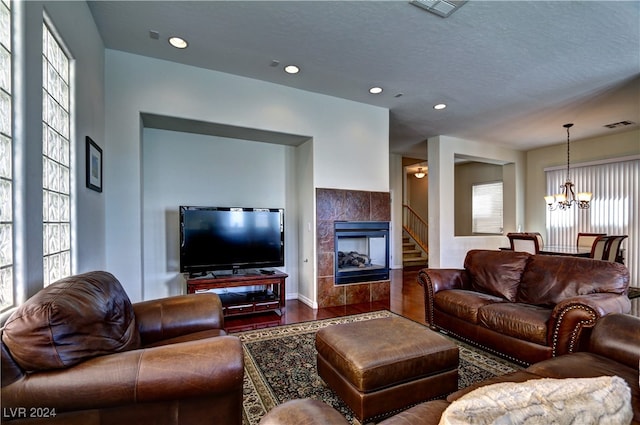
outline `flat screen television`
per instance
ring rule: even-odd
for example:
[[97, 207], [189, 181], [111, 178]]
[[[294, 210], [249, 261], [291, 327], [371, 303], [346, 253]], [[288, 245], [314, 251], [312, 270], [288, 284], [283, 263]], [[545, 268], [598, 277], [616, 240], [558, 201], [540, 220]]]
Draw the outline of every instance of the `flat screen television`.
[[284, 209], [180, 206], [180, 271], [191, 275], [218, 270], [231, 270], [235, 273], [242, 269], [262, 268], [284, 266]]

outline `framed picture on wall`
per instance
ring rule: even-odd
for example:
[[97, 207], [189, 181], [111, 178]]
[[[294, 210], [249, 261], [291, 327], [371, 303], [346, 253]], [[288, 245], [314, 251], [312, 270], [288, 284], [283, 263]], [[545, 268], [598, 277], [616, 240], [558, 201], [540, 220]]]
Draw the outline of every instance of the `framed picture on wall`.
[[89, 188], [98, 192], [102, 192], [103, 183], [102, 182], [102, 149], [88, 136], [86, 136], [86, 186]]

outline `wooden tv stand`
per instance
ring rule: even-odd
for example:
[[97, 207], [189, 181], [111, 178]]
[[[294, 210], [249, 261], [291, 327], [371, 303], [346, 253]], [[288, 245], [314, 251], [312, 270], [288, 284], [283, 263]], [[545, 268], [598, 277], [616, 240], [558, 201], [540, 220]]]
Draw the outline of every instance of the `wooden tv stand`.
[[233, 275], [220, 275], [210, 274], [204, 277], [186, 278], [188, 294], [214, 289], [254, 286], [261, 286], [265, 289], [258, 291], [250, 291], [244, 290], [237, 292], [228, 292], [219, 294], [223, 305], [223, 315], [228, 316], [273, 311], [280, 315], [284, 314], [285, 304], [285, 280], [289, 275], [276, 271], [272, 274], [265, 274], [258, 271], [248, 271], [243, 274]]

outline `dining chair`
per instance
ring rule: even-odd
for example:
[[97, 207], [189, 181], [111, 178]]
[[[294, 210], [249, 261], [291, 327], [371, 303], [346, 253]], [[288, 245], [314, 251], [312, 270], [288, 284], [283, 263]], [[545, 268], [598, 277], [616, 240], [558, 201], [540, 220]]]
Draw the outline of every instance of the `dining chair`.
[[592, 248], [596, 240], [600, 236], [606, 236], [606, 233], [589, 233], [579, 232], [577, 236], [576, 243], [578, 248], [582, 247], [587, 248]]
[[602, 235], [595, 238], [592, 244], [591, 249], [590, 258], [598, 260], [605, 260], [606, 249], [610, 242], [610, 238], [605, 235]]
[[627, 235], [611, 235], [607, 236], [601, 236], [597, 237], [592, 247], [590, 258], [606, 261], [623, 263], [621, 251], [621, 244], [624, 239], [628, 237]]
[[521, 252], [527, 252], [533, 254], [538, 254], [540, 250], [539, 241], [538, 236], [534, 234], [530, 233], [508, 233], [507, 236], [509, 238], [511, 250]]
[[544, 243], [542, 236], [539, 232], [529, 232], [526, 234], [530, 234], [533, 235], [537, 238], [538, 242], [538, 248], [539, 250], [543, 249]]
[[605, 260], [611, 262], [616, 262], [623, 263], [623, 260], [621, 250], [621, 245], [624, 239], [628, 238], [628, 235], [616, 235], [607, 237], [610, 239], [605, 251]]

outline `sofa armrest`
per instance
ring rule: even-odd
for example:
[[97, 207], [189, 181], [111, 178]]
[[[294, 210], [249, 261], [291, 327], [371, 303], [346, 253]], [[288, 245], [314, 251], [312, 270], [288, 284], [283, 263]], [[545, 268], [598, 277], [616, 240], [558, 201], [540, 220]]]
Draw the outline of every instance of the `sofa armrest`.
[[590, 330], [599, 318], [612, 313], [626, 313], [630, 311], [630, 301], [626, 295], [610, 293], [597, 293], [568, 298], [557, 304], [554, 308], [550, 318], [548, 339], [552, 348], [553, 357], [577, 351], [581, 344], [586, 341], [590, 334]]
[[616, 361], [634, 369], [638, 366], [638, 359], [640, 359], [640, 317], [629, 315], [631, 314], [610, 314], [598, 320], [592, 331], [589, 343], [588, 351]]
[[419, 271], [417, 279], [419, 284], [424, 287], [425, 313], [425, 322], [434, 327], [433, 312], [433, 305], [434, 295], [439, 291], [451, 289], [464, 289], [470, 286], [470, 279], [466, 270], [462, 269], [432, 269], [426, 268]]
[[321, 401], [308, 398], [291, 400], [277, 406], [268, 412], [260, 421], [260, 425], [324, 425], [328, 424], [335, 425], [348, 425], [349, 423], [337, 410]]
[[195, 398], [237, 391], [242, 391], [244, 367], [242, 347], [239, 339], [232, 335], [213, 338], [101, 356], [86, 361], [70, 368], [32, 373], [1, 389], [3, 407], [41, 407], [61, 412], [105, 408], [137, 403]]
[[418, 276], [418, 283], [424, 287], [429, 289], [434, 293], [442, 290], [453, 289], [468, 289], [470, 282], [468, 274], [465, 269], [432, 269], [426, 268], [419, 271]]
[[178, 337], [186, 334], [215, 329], [223, 329], [224, 325], [222, 306], [219, 296], [213, 293], [202, 293], [200, 294], [191, 294], [146, 301], [133, 304], [134, 311], [143, 346], [166, 339]]

